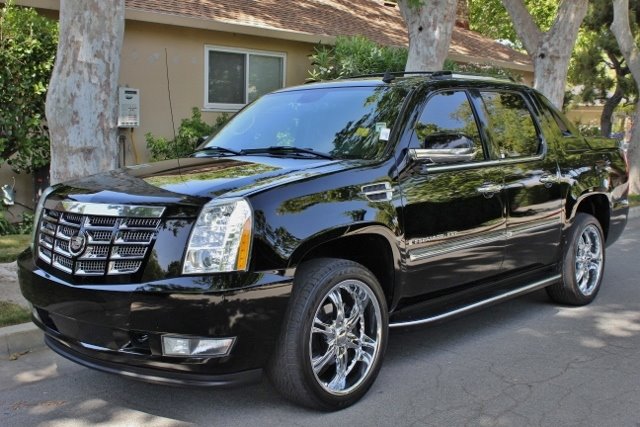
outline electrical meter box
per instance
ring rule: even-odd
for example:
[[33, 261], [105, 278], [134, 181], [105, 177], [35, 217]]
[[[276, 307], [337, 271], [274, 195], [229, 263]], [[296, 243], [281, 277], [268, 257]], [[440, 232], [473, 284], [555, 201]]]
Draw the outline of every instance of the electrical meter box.
[[126, 87], [120, 87], [119, 92], [118, 128], [132, 128], [139, 127], [140, 123], [140, 90]]

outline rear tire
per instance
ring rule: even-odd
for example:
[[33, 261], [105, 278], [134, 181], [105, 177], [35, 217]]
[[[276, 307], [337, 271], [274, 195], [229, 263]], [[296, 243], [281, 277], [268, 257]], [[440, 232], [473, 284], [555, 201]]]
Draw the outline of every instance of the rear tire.
[[587, 213], [578, 213], [568, 233], [563, 255], [562, 278], [560, 282], [546, 288], [548, 295], [556, 302], [572, 305], [586, 305], [594, 300], [600, 288], [605, 264], [605, 247], [603, 231], [597, 219]]
[[272, 383], [284, 397], [301, 405], [324, 410], [337, 410], [353, 404], [363, 396], [373, 383], [379, 371], [387, 344], [388, 330], [388, 315], [384, 293], [375, 276], [360, 264], [346, 260], [324, 258], [312, 260], [303, 264], [297, 269], [291, 297], [277, 346], [268, 366], [267, 373]]

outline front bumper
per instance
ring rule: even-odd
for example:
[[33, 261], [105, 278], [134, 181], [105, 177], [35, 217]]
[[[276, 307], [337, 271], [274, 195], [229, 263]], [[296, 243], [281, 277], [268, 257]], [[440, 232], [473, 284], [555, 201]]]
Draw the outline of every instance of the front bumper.
[[[211, 386], [218, 387], [235, 386], [257, 382], [261, 379], [262, 369], [256, 369], [227, 374], [212, 375], [203, 373], [171, 372], [125, 364], [91, 357], [84, 353], [75, 349], [73, 345], [55, 337], [50, 334], [45, 334], [45, 342], [53, 351], [66, 358], [81, 365], [104, 372], [110, 373], [146, 382], [168, 385], [181, 386]], [[97, 350], [94, 346], [93, 351], [101, 351], [109, 353], [108, 349]]]
[[[33, 321], [45, 332], [47, 345], [66, 358], [88, 367], [151, 382], [179, 385], [225, 386], [259, 380], [261, 370], [266, 364], [278, 337], [291, 290], [292, 278], [283, 274], [271, 273], [227, 275], [223, 277], [203, 276], [190, 276], [139, 284], [111, 285], [74, 285], [53, 276], [34, 265], [31, 255], [27, 253], [19, 258], [19, 277], [22, 293], [34, 306]], [[236, 337], [235, 343], [229, 354], [223, 357], [179, 357], [162, 355], [161, 337], [166, 334], [197, 337], [218, 338]], [[243, 278], [236, 287], [232, 278]]]

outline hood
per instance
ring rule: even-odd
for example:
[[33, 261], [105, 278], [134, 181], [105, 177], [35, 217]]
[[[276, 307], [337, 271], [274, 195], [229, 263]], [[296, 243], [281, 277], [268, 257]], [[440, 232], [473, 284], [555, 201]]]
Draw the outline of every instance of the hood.
[[341, 161], [320, 159], [307, 159], [261, 156], [234, 156], [217, 158], [189, 158], [165, 161], [128, 167], [90, 176], [65, 183], [56, 189], [56, 195], [80, 202], [134, 204], [178, 204], [200, 205], [212, 198], [229, 196], [241, 197], [282, 184], [344, 168]]

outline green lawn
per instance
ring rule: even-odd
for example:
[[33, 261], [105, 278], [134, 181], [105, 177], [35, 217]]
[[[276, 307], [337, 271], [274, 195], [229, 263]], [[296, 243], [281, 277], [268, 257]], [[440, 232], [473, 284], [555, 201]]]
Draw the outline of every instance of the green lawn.
[[30, 319], [30, 311], [16, 304], [10, 302], [0, 301], [0, 327], [8, 326], [28, 322]]
[[18, 254], [28, 247], [30, 242], [30, 235], [18, 234], [20, 235], [12, 235], [0, 236], [0, 263], [12, 262], [16, 260]]
[[630, 206], [636, 206], [640, 205], [640, 195], [630, 195], [629, 198]]

